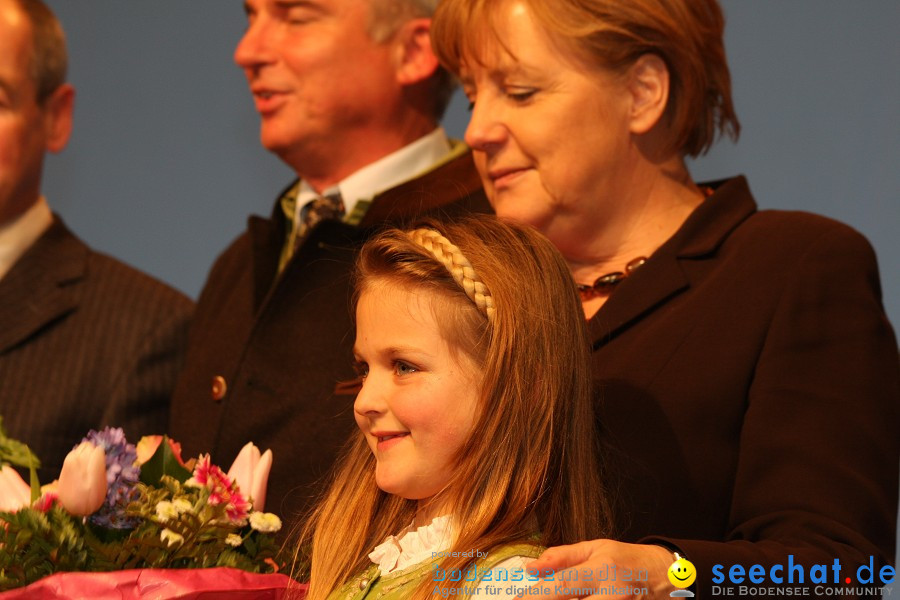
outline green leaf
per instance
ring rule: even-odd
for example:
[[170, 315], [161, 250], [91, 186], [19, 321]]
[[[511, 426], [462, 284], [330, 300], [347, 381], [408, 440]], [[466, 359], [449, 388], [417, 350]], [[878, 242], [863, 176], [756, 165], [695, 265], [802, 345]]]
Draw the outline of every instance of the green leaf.
[[162, 440], [156, 451], [150, 459], [141, 466], [140, 481], [149, 486], [156, 486], [160, 481], [163, 475], [167, 475], [172, 477], [182, 483], [191, 477], [191, 472], [181, 465], [172, 450], [167, 436], [163, 436]]
[[36, 468], [37, 465], [32, 464], [29, 468], [30, 476], [31, 498], [31, 502], [34, 503], [41, 495], [41, 488], [39, 480], [37, 475]]
[[0, 416], [0, 462], [7, 462], [14, 465], [33, 469], [40, 467], [40, 462], [27, 445], [23, 443], [8, 437], [2, 423], [2, 416]]

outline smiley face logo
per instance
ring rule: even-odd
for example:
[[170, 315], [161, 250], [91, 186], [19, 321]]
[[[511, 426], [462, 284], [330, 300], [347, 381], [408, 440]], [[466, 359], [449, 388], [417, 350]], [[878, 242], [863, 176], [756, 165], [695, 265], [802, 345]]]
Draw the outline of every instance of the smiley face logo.
[[686, 588], [693, 584], [696, 578], [696, 569], [692, 563], [676, 554], [677, 559], [669, 567], [667, 573], [670, 583], [677, 588]]

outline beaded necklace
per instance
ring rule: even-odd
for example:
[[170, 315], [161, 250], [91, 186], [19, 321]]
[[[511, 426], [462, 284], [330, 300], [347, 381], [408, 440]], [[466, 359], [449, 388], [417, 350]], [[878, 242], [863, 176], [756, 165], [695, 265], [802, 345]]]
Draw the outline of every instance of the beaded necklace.
[[[623, 271], [615, 271], [602, 275], [595, 280], [593, 284], [581, 284], [576, 282], [577, 289], [582, 302], [585, 302], [599, 296], [610, 295], [614, 289], [616, 285], [633, 274], [634, 271], [647, 262], [648, 258], [644, 256], [640, 256], [627, 263]], [[704, 196], [704, 199], [708, 198], [715, 192], [710, 186], [702, 186], [700, 189]]]

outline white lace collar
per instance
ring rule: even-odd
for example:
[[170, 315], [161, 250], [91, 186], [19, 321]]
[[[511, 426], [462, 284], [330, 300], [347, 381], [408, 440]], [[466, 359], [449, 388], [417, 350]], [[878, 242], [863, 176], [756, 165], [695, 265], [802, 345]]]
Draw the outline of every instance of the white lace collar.
[[389, 536], [386, 541], [379, 545], [368, 555], [372, 562], [378, 565], [382, 576], [393, 572], [399, 571], [433, 557], [434, 553], [449, 549], [452, 543], [452, 525], [450, 515], [434, 518], [430, 524], [414, 529], [412, 524], [398, 536]]

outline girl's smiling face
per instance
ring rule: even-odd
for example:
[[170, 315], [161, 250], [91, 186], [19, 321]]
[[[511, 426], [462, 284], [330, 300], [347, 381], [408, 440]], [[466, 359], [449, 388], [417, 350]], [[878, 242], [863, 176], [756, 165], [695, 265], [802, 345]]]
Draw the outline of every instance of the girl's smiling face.
[[355, 358], [364, 377], [363, 386], [355, 402], [355, 418], [377, 460], [376, 482], [383, 491], [409, 499], [424, 500], [443, 492], [450, 479], [457, 453], [469, 438], [475, 422], [482, 382], [481, 369], [463, 351], [452, 348], [442, 335], [438, 320], [451, 301], [431, 293], [390, 284], [384, 280], [368, 282], [359, 299], [356, 311], [357, 333], [354, 349]]

